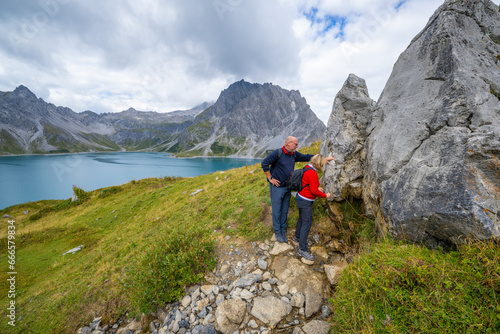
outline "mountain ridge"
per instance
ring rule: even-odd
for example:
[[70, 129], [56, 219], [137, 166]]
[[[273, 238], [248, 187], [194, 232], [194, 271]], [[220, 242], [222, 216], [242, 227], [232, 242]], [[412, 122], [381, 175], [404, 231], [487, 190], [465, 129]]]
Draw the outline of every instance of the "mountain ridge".
[[179, 139], [179, 147], [184, 150], [198, 151], [203, 153], [216, 152], [226, 155], [236, 154], [240, 156], [262, 156], [268, 150], [282, 146], [286, 138], [291, 135], [297, 137], [301, 145], [307, 146], [320, 139], [327, 127], [314, 114], [305, 100], [298, 91], [284, 89], [271, 83], [259, 84], [252, 84], [242, 80], [231, 85], [226, 89], [222, 91], [216, 103], [199, 115], [192, 126], [194, 130], [184, 133]]
[[269, 83], [263, 84], [251, 83], [241, 80], [224, 89], [215, 103], [205, 102], [188, 110], [177, 110], [167, 113], [162, 113], [151, 111], [139, 111], [133, 108], [116, 113], [106, 113], [98, 114], [89, 110], [78, 113], [66, 107], [58, 107], [39, 98], [22, 84], [11, 92], [0, 92], [0, 154], [67, 153], [105, 151], [153, 151], [192, 156], [224, 156], [255, 157], [264, 155], [267, 150], [281, 147], [287, 135], [295, 135], [303, 145], [307, 145], [319, 139], [326, 128], [312, 111], [298, 91], [289, 91]]

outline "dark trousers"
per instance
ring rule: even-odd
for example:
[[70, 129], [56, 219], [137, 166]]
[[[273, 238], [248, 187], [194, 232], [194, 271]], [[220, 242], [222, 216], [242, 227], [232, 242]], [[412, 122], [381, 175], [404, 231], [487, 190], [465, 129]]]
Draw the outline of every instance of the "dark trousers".
[[296, 228], [295, 236], [299, 241], [299, 246], [300, 250], [304, 251], [308, 251], [307, 243], [307, 239], [312, 225], [312, 215], [313, 201], [304, 200], [297, 195], [296, 200], [297, 206], [299, 210], [299, 217]]
[[269, 183], [270, 189], [271, 200], [272, 208], [272, 212], [273, 228], [275, 233], [280, 233], [285, 234], [287, 227], [287, 217], [288, 213], [291, 194], [290, 190], [286, 187], [276, 187]]

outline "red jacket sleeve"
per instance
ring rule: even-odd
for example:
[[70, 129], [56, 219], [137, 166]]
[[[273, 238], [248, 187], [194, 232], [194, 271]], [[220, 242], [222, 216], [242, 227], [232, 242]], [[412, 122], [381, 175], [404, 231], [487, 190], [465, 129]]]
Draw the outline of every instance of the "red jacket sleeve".
[[304, 173], [302, 181], [303, 186], [310, 185], [306, 187], [298, 194], [309, 199], [314, 199], [317, 197], [326, 198], [326, 194], [322, 192], [318, 189], [320, 184], [319, 181], [317, 172], [312, 169], [307, 169]]

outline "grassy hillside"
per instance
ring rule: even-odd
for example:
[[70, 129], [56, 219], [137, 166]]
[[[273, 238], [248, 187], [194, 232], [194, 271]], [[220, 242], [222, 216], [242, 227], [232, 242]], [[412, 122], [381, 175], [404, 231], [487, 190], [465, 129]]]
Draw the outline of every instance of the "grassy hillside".
[[[133, 181], [124, 185], [89, 192], [76, 188], [80, 201], [42, 201], [15, 206], [0, 211], [0, 217], [7, 214], [15, 218], [16, 265], [16, 327], [9, 327], [6, 306], [12, 300], [8, 296], [8, 219], [0, 220], [0, 262], [3, 268], [0, 273], [0, 333], [71, 333], [97, 316], [103, 316], [103, 322], [126, 314], [133, 317], [179, 297], [185, 285], [193, 283], [214, 266], [213, 253], [215, 243], [226, 235], [243, 237], [251, 241], [271, 236], [269, 191], [260, 164], [227, 171], [193, 178], [162, 178]], [[373, 224], [359, 213], [359, 204], [347, 202], [341, 206], [345, 220], [340, 229], [347, 241], [359, 251], [337, 287], [332, 292], [335, 332], [408, 333], [494, 332], [486, 328], [500, 329], [500, 307], [498, 301], [500, 269], [500, 253], [493, 243], [474, 245], [446, 254], [441, 251], [431, 251], [421, 247], [376, 240], [373, 233]], [[314, 205], [314, 228], [327, 224], [328, 218], [320, 202]], [[288, 222], [293, 226], [298, 216], [293, 200]], [[306, 153], [320, 151], [318, 143], [300, 151]], [[81, 245], [83, 250], [64, 255], [66, 251]], [[461, 306], [456, 312], [448, 316], [450, 308]]]
[[[54, 333], [56, 329], [70, 332], [95, 316], [95, 310], [108, 318], [126, 312], [137, 313], [142, 306], [131, 300], [127, 273], [141, 264], [143, 255], [162, 242], [165, 236], [178, 235], [195, 228], [210, 233], [213, 240], [219, 235], [242, 235], [254, 240], [270, 234], [270, 229], [262, 224], [262, 216], [268, 203], [266, 181], [261, 170], [255, 165], [225, 172], [184, 179], [146, 179], [119, 186], [86, 193], [80, 191], [81, 204], [76, 205], [68, 201], [44, 201], [16, 206], [0, 212], [1, 216], [8, 214], [16, 219], [16, 242], [17, 294], [16, 298], [17, 316], [22, 317], [17, 323], [14, 333]], [[1, 263], [7, 264], [7, 219], [2, 219], [0, 246], [2, 250], [0, 258]], [[0, 291], [7, 291], [6, 270], [0, 273]], [[83, 244], [83, 249], [76, 253], [63, 255], [66, 251]], [[3, 320], [0, 324], [0, 332], [5, 333], [6, 329], [12, 330]], [[7, 293], [1, 293], [1, 305], [8, 305]], [[0, 318], [5, 319], [4, 307]], [[198, 189], [204, 190], [191, 196]]]

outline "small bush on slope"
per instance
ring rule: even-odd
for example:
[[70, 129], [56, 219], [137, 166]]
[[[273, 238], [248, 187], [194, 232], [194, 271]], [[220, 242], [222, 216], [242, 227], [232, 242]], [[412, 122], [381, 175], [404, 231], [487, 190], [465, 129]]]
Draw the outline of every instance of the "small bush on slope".
[[133, 296], [132, 301], [140, 311], [146, 314], [153, 311], [167, 303], [179, 300], [183, 296], [185, 286], [196, 283], [203, 277], [205, 272], [213, 269], [217, 263], [213, 253], [215, 244], [214, 240], [210, 240], [210, 233], [198, 227], [175, 227], [152, 244], [148, 248], [142, 255], [139, 261], [140, 265], [132, 267], [129, 277], [129, 282], [125, 285]]

